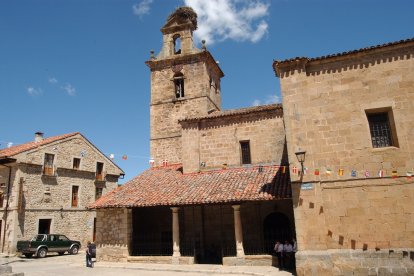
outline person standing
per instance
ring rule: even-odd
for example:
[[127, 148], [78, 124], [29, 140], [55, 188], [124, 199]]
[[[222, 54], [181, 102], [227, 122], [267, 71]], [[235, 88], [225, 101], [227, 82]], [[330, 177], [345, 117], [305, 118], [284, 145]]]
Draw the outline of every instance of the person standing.
[[93, 267], [92, 258], [92, 253], [91, 242], [89, 241], [87, 242], [86, 255], [86, 267], [90, 267], [91, 268]]
[[283, 246], [284, 248], [283, 244], [278, 241], [276, 241], [276, 243], [274, 247], [274, 251], [276, 251], [276, 255], [278, 260], [278, 265], [280, 269], [283, 269]]
[[283, 246], [283, 251], [285, 259], [285, 264], [286, 268], [290, 269], [292, 266], [292, 262], [293, 248], [291, 244], [286, 240], [284, 245]]

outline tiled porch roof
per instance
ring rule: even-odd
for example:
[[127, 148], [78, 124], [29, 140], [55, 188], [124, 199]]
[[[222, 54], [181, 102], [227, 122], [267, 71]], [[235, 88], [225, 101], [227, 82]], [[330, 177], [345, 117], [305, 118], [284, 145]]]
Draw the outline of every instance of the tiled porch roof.
[[227, 169], [196, 173], [186, 174], [182, 174], [182, 164], [152, 168], [147, 170], [128, 182], [107, 194], [91, 205], [90, 208], [133, 207], [156, 206], [177, 206], [254, 201], [272, 200], [276, 199], [291, 198], [291, 193], [289, 169], [287, 166], [285, 172], [278, 166], [263, 166], [261, 172], [257, 166]]

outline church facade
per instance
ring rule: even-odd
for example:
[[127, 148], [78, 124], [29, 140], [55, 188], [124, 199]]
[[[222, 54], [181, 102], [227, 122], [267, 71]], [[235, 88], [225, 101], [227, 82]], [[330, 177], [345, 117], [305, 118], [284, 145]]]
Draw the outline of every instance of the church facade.
[[221, 107], [221, 92], [220, 81], [224, 74], [204, 44], [200, 50], [193, 45], [193, 32], [197, 26], [196, 15], [191, 8], [179, 8], [168, 19], [161, 31], [163, 35], [162, 51], [156, 57], [152, 52], [150, 60], [146, 62], [151, 71], [151, 133], [150, 148], [153, 166], [118, 189], [97, 201], [92, 207], [97, 209], [97, 240], [101, 259], [140, 262], [181, 263], [250, 264], [271, 265], [273, 247], [276, 240], [290, 240], [295, 237], [289, 173], [283, 122], [283, 110], [280, 104], [276, 104], [223, 111]]
[[163, 43], [161, 52], [146, 62], [151, 71], [151, 137], [150, 146], [152, 167], [89, 206], [96, 209], [98, 256], [101, 260], [190, 264], [195, 263], [209, 263], [229, 265], [276, 265], [272, 255], [274, 242], [297, 238], [296, 269], [298, 275], [376, 275], [390, 274], [409, 275], [413, 273], [414, 222], [413, 142], [409, 139], [413, 131], [414, 40], [407, 40], [319, 58], [298, 58], [273, 62], [273, 69], [281, 81], [282, 104], [278, 104], [222, 111], [220, 81], [224, 74], [203, 42], [200, 50], [193, 44], [193, 32], [197, 27], [196, 15], [191, 8], [179, 8], [169, 16], [162, 29]]

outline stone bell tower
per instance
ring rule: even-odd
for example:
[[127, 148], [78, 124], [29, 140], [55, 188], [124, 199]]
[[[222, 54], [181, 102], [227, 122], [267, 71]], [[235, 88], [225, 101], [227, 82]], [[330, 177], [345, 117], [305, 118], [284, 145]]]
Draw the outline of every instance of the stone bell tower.
[[190, 7], [180, 7], [170, 15], [161, 30], [163, 37], [163, 43], [161, 51], [156, 57], [151, 50], [151, 58], [146, 63], [151, 71], [150, 131], [150, 153], [155, 162], [155, 166], [161, 165], [164, 159], [171, 163], [182, 163], [182, 156], [181, 151], [182, 147], [181, 136], [181, 125], [177, 122], [183, 118], [204, 116], [216, 110], [221, 110], [220, 80], [224, 75], [217, 63], [212, 56], [206, 49], [204, 40], [201, 49], [196, 48], [193, 41], [193, 33], [197, 28], [197, 14]]

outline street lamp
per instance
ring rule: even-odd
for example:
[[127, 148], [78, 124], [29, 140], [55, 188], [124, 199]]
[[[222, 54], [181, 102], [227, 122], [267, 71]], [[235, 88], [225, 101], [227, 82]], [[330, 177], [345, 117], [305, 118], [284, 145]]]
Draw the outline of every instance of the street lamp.
[[304, 169], [303, 162], [304, 164], [305, 159], [306, 151], [298, 150], [300, 151], [295, 152], [295, 154], [297, 158], [301, 165], [301, 175], [303, 175]]

